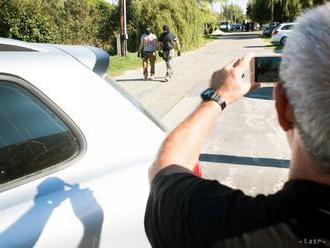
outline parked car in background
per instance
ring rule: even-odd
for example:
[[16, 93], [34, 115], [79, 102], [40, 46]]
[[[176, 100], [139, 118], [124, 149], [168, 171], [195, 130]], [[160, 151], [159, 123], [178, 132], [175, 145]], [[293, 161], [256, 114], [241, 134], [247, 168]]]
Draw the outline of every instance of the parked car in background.
[[235, 23], [233, 24], [231, 24], [231, 30], [232, 32], [236, 32], [241, 31], [241, 24]]
[[110, 57], [102, 50], [94, 47], [33, 44], [9, 39], [0, 38], [0, 220], [0, 247], [67, 247], [100, 247], [139, 248], [150, 247], [144, 232], [144, 212], [149, 190], [148, 169], [165, 134], [160, 126], [142, 107], [127, 96], [117, 87], [115, 82], [107, 78], [106, 74]]
[[279, 25], [281, 23], [275, 22], [271, 23], [268, 23], [264, 24], [261, 26], [261, 30], [263, 31], [268, 28], [271, 27], [275, 27]]
[[297, 23], [283, 23], [281, 24], [280, 24], [273, 30], [271, 40], [272, 43], [278, 45], [285, 45], [286, 43], [286, 41], [290, 34], [292, 29], [296, 24]]
[[264, 29], [263, 32], [263, 36], [269, 37], [273, 36], [272, 35], [273, 30], [278, 26], [272, 25], [274, 26], [270, 26]]
[[232, 31], [232, 29], [231, 25], [229, 21], [221, 21], [220, 23], [220, 27], [219, 27], [221, 31], [225, 31], [228, 32]]

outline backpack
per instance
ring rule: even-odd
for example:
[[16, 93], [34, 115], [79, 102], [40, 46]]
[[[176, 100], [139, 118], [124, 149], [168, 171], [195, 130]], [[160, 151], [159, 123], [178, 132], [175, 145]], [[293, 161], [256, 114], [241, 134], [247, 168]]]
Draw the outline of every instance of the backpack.
[[175, 36], [171, 33], [163, 33], [162, 36], [163, 37], [159, 40], [163, 42], [163, 46], [162, 49], [164, 51], [168, 51], [174, 48], [175, 46], [174, 42]]

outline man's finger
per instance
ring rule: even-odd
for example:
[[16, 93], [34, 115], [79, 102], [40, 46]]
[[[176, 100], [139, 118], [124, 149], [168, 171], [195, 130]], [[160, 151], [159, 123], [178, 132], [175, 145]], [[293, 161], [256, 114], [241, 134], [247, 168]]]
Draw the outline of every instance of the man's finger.
[[233, 59], [230, 63], [225, 66], [226, 69], [233, 68], [235, 67], [235, 64], [239, 62], [239, 59], [235, 58], [237, 59]]
[[251, 60], [254, 56], [254, 54], [252, 53], [250, 53], [248, 54], [243, 57], [234, 65], [235, 69], [237, 69], [241, 71], [243, 71], [249, 67], [250, 65]]

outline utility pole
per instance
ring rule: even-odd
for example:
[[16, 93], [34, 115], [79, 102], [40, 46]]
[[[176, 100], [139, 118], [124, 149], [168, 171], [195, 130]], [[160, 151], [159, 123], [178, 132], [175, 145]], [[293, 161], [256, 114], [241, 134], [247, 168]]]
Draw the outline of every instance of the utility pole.
[[271, 22], [273, 25], [274, 21], [274, 0], [271, 0]]
[[126, 56], [127, 54], [127, 28], [126, 9], [126, 0], [120, 0], [119, 6], [120, 10], [120, 55], [122, 56]]

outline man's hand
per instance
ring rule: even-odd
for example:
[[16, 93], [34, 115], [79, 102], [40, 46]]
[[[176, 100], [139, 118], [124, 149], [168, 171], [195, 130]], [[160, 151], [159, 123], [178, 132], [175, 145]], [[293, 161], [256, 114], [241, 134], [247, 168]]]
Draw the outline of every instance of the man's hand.
[[244, 73], [248, 71], [250, 67], [250, 63], [253, 56], [253, 54], [248, 54], [242, 58], [234, 60], [222, 69], [218, 71], [214, 72], [211, 78], [211, 87], [216, 90], [217, 90], [218, 94], [222, 96], [228, 104], [229, 104], [237, 100], [243, 96], [251, 90], [259, 87], [259, 84], [252, 84], [248, 81], [244, 80], [245, 75]]
[[178, 50], [177, 55], [177, 56], [181, 56], [181, 50]]

